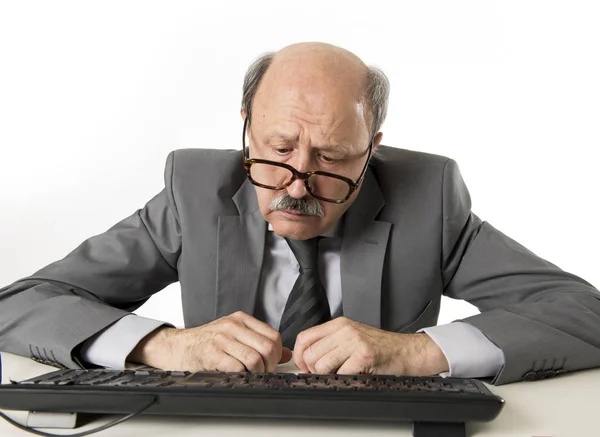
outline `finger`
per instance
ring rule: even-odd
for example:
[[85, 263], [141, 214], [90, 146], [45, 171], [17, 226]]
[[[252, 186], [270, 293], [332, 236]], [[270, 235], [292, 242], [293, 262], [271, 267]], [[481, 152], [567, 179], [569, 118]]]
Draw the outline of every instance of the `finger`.
[[281, 340], [280, 333], [269, 325], [247, 314], [240, 311], [235, 313], [231, 315], [235, 319], [240, 321], [250, 329], [270, 339], [274, 342], [279, 342], [281, 345]]
[[343, 366], [351, 356], [351, 352], [344, 349], [338, 347], [329, 352], [324, 355], [315, 363], [314, 367], [315, 371], [312, 373], [325, 374], [333, 374], [337, 372], [339, 368]]
[[365, 369], [363, 364], [357, 359], [351, 356], [337, 369], [337, 374], [346, 375], [351, 375], [365, 373]]
[[308, 372], [309, 370], [303, 358], [305, 350], [324, 337], [338, 330], [340, 325], [337, 319], [315, 326], [304, 331], [299, 334], [296, 340], [294, 348], [294, 362], [299, 369], [304, 372]]
[[233, 314], [237, 319], [241, 321], [249, 328], [268, 338], [275, 343], [277, 349], [276, 356], [280, 363], [288, 362], [291, 358], [291, 350], [288, 356], [288, 352], [284, 352], [280, 332], [276, 330], [269, 325], [243, 312], [238, 312]]
[[340, 343], [339, 335], [337, 333], [340, 331], [335, 331], [335, 332], [322, 338], [314, 343], [304, 351], [302, 359], [308, 369], [312, 373], [320, 373], [315, 369], [315, 364], [323, 357], [330, 352], [338, 347]]
[[270, 372], [274, 372], [281, 357], [281, 346], [279, 346], [270, 339], [244, 326], [235, 325], [227, 333], [240, 343], [249, 347], [260, 354], [264, 365], [265, 371]]
[[261, 355], [255, 350], [250, 347], [235, 340], [226, 342], [222, 345], [223, 351], [243, 364], [246, 370], [253, 372], [265, 372], [265, 364]]
[[249, 328], [273, 341], [277, 347], [277, 354], [278, 358], [282, 352], [282, 342], [280, 333], [269, 325], [247, 314], [240, 311], [232, 315], [236, 320], [240, 321]]
[[285, 347], [282, 348], [282, 353], [280, 361], [279, 359], [279, 364], [281, 364], [286, 363], [290, 361], [292, 357], [292, 352], [289, 348]]
[[[228, 354], [222, 351], [216, 358], [215, 362], [214, 371], [227, 372], [246, 372], [246, 367], [242, 362]], [[212, 369], [202, 369], [205, 370], [214, 370]]]

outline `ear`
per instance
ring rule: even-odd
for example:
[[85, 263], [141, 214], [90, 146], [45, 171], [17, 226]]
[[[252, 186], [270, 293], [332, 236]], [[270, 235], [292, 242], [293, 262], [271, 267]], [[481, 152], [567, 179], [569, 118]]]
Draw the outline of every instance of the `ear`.
[[241, 109], [240, 111], [240, 115], [241, 115], [243, 121], [245, 121], [247, 116], [246, 110], [245, 109]]
[[375, 151], [381, 142], [383, 137], [383, 133], [382, 132], [378, 132], [376, 136], [374, 137], [373, 142], [373, 151]]

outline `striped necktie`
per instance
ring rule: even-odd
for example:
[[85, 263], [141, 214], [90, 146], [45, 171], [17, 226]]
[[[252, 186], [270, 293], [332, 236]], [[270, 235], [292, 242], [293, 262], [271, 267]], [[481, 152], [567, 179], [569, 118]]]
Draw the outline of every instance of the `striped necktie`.
[[330, 310], [326, 294], [319, 277], [318, 260], [318, 241], [320, 237], [307, 240], [296, 240], [286, 239], [300, 266], [300, 273], [287, 300], [279, 328], [281, 334], [283, 346], [293, 349], [298, 334], [311, 327], [331, 320]]

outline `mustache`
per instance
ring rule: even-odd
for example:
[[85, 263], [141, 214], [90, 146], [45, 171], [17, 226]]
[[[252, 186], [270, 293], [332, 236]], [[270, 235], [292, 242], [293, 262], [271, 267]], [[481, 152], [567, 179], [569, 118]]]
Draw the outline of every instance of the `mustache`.
[[270, 202], [269, 207], [272, 211], [290, 210], [303, 215], [323, 217], [324, 215], [324, 207], [314, 198], [310, 197], [298, 198], [294, 198], [285, 192]]

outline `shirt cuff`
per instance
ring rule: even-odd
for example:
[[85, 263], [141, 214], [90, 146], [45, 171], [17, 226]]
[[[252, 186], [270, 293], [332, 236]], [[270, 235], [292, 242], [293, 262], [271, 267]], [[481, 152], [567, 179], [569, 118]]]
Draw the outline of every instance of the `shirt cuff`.
[[124, 369], [126, 358], [140, 341], [154, 330], [163, 325], [171, 326], [164, 322], [133, 315], [127, 315], [116, 322], [104, 330], [85, 341], [80, 350], [80, 356], [86, 362], [105, 367], [117, 369]]
[[450, 371], [440, 376], [447, 376], [465, 378], [480, 378], [496, 376], [504, 366], [505, 358], [502, 350], [490, 341], [480, 330], [465, 322], [455, 322], [449, 324], [425, 328], [418, 332], [424, 332], [434, 341], [444, 354], [448, 362]]

